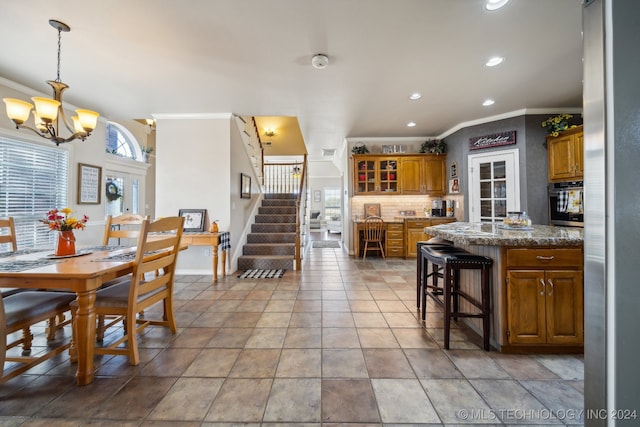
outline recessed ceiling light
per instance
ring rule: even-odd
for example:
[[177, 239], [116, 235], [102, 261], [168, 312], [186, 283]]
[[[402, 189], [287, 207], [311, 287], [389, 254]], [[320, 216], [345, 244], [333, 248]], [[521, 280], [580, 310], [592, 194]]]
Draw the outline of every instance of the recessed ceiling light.
[[409, 97], [410, 100], [417, 100], [421, 98], [422, 96], [422, 94], [417, 92], [413, 92]]
[[486, 0], [485, 7], [485, 9], [491, 11], [496, 10], [504, 6], [508, 3], [509, 0]]
[[407, 123], [407, 126], [410, 127], [415, 127], [416, 125], [416, 123], [412, 121], [411, 121]]
[[500, 64], [505, 60], [503, 59], [505, 58], [496, 56], [489, 59], [485, 64], [488, 67], [492, 67]]
[[495, 102], [495, 101], [491, 99], [489, 99], [485, 100], [482, 104], [484, 106], [489, 106], [494, 104]]

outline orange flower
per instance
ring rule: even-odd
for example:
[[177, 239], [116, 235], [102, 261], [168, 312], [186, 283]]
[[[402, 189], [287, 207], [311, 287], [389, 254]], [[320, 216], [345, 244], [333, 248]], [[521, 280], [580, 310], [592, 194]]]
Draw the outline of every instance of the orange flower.
[[84, 229], [89, 218], [88, 216], [84, 215], [80, 220], [75, 217], [71, 216], [72, 210], [66, 207], [59, 210], [57, 209], [53, 209], [48, 212], [45, 219], [41, 219], [40, 222], [47, 224], [50, 230], [63, 231], [70, 231], [76, 229]]

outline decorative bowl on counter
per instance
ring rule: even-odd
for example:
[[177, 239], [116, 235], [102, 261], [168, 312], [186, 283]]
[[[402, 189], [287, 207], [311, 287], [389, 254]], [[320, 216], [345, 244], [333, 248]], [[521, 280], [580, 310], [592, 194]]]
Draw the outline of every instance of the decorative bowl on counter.
[[503, 225], [509, 228], [515, 229], [528, 228], [531, 226], [531, 221], [528, 215], [524, 212], [508, 212], [507, 217], [505, 217], [503, 221]]

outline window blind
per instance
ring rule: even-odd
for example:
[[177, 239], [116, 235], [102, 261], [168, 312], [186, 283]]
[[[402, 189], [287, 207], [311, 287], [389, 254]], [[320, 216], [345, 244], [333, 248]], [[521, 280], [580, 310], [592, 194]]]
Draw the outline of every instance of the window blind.
[[[50, 209], [67, 207], [69, 156], [67, 150], [52, 146], [47, 146], [21, 141], [14, 140], [0, 136], [0, 216], [5, 217], [14, 216], [18, 249], [25, 249], [39, 247], [53, 247], [55, 234], [49, 231], [47, 226], [39, 222]], [[0, 247], [0, 251], [8, 249]]]

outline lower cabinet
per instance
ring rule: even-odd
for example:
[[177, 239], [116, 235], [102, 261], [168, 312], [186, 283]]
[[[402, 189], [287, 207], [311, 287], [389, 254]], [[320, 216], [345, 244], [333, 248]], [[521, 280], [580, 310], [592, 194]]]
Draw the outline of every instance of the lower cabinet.
[[409, 258], [413, 258], [417, 257], [417, 247], [416, 249], [417, 242], [429, 240], [432, 236], [424, 233], [424, 228], [430, 226], [442, 224], [444, 223], [455, 222], [455, 218], [426, 218], [424, 219], [408, 219], [405, 221], [406, 227], [405, 236], [406, 234], [406, 240], [405, 257]]
[[584, 306], [583, 293], [582, 248], [551, 249], [508, 249], [506, 261], [507, 265], [506, 280], [507, 318], [507, 343], [514, 345], [582, 345], [584, 332], [583, 319]]
[[385, 241], [386, 239], [385, 245], [386, 249], [385, 254], [388, 257], [404, 257], [404, 225], [401, 223], [390, 223], [386, 225]]

